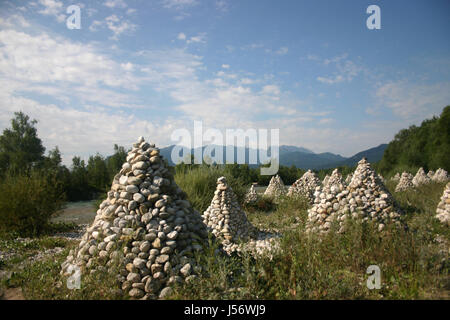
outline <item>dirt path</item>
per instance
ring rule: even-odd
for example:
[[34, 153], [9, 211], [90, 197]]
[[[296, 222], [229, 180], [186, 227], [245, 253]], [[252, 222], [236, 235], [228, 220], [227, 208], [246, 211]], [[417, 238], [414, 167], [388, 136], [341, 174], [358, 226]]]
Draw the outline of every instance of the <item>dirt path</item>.
[[8, 289], [3, 289], [5, 291], [1, 291], [2, 289], [0, 289], [0, 296], [0, 300], [25, 300], [25, 299], [22, 293], [22, 289], [20, 288], [6, 288]]

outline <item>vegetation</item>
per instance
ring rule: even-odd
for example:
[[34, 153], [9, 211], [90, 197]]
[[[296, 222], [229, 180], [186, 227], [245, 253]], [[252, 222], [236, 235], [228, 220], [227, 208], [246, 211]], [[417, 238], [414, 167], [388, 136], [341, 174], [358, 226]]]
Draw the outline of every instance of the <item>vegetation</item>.
[[427, 171], [442, 168], [450, 172], [450, 106], [446, 106], [439, 117], [434, 117], [431, 119], [423, 121], [420, 127], [414, 125], [400, 131], [396, 135], [393, 141], [390, 142], [379, 165], [378, 169], [387, 176], [393, 175], [397, 172], [407, 171], [412, 172], [416, 172], [419, 167], [423, 167]]

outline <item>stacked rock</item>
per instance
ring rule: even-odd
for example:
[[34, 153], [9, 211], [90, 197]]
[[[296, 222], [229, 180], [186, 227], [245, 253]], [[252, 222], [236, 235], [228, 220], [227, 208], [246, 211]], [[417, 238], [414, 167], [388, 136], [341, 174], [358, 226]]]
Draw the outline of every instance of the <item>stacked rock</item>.
[[171, 292], [171, 285], [178, 282], [190, 281], [200, 266], [196, 266], [192, 254], [201, 249], [208, 235], [200, 215], [185, 198], [185, 193], [177, 186], [171, 173], [163, 160], [158, 148], [146, 142], [141, 136], [128, 154], [120, 172], [115, 176], [111, 189], [107, 194], [107, 199], [102, 202], [93, 223], [86, 231], [77, 249], [71, 250], [67, 259], [62, 265], [62, 274], [68, 276], [74, 265], [79, 266], [82, 272], [91, 271], [113, 272], [117, 270], [123, 293], [128, 293], [129, 297], [147, 299], [162, 298]]
[[410, 189], [414, 187], [413, 182], [412, 183], [413, 178], [412, 174], [411, 174], [407, 172], [403, 172], [401, 176], [400, 180], [395, 189], [395, 192], [399, 192], [404, 191]]
[[322, 182], [323, 187], [324, 186], [328, 184], [328, 180], [330, 179], [330, 176], [327, 174], [324, 178]]
[[202, 215], [204, 223], [212, 234], [221, 241], [224, 251], [229, 254], [235, 251], [243, 251], [240, 247], [240, 242], [247, 242], [247, 246], [253, 247], [258, 253], [262, 252], [262, 247], [267, 247], [270, 242], [270, 238], [267, 233], [260, 232], [249, 222], [245, 213], [240, 207], [236, 196], [231, 187], [227, 183], [225, 177], [220, 177], [217, 181], [217, 186], [212, 200], [210, 205]]
[[275, 198], [285, 194], [285, 187], [283, 182], [280, 176], [278, 175], [272, 177], [268, 186], [264, 193], [264, 196], [273, 197]]
[[343, 178], [341, 174], [338, 169], [334, 169], [331, 175], [324, 184], [323, 187], [324, 191], [326, 191], [330, 190], [332, 186], [336, 186], [338, 189], [342, 191], [344, 189], [345, 185]]
[[245, 204], [249, 204], [254, 203], [258, 200], [258, 196], [256, 191], [254, 185], [252, 184], [249, 191], [248, 192], [245, 197], [244, 202]]
[[450, 181], [446, 186], [444, 190], [443, 194], [439, 203], [436, 210], [436, 218], [440, 220], [444, 225], [450, 226]]
[[417, 172], [413, 179], [412, 180], [413, 185], [416, 187], [417, 187], [423, 184], [427, 184], [431, 182], [431, 180], [425, 173], [424, 169], [421, 166]]
[[401, 178], [401, 177], [399, 173], [396, 173], [391, 179], [396, 182], [399, 182]]
[[392, 222], [399, 223], [400, 217], [400, 211], [395, 204], [392, 196], [384, 185], [375, 171], [370, 166], [370, 165], [364, 157], [358, 164], [350, 183], [344, 190], [340, 192], [336, 185], [332, 185], [328, 192], [323, 192], [318, 193], [312, 208], [308, 210], [308, 219], [306, 229], [308, 232], [313, 231], [326, 232], [330, 229], [332, 222], [336, 220], [339, 224], [339, 232], [345, 231], [345, 220], [350, 218], [359, 219], [363, 221], [371, 220], [376, 222], [380, 231], [384, 229], [385, 225]]
[[432, 179], [435, 182], [441, 183], [446, 182], [449, 180], [450, 180], [450, 178], [447, 172], [443, 169], [439, 168], [434, 175]]
[[433, 179], [435, 172], [432, 170], [430, 170], [427, 174], [427, 176], [431, 179]]
[[321, 186], [321, 182], [315, 173], [310, 170], [308, 170], [301, 178], [295, 181], [293, 185], [289, 187], [287, 196], [301, 196], [306, 198], [312, 204], [314, 200], [314, 193], [317, 187]]
[[351, 173], [349, 174], [348, 174], [345, 180], [345, 184], [348, 185], [350, 184], [353, 174]]

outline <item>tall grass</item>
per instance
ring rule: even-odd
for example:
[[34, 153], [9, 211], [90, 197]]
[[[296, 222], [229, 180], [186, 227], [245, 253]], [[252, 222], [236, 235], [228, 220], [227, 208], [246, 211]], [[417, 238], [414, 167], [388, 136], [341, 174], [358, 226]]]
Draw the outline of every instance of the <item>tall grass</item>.
[[245, 195], [247, 189], [239, 178], [234, 178], [223, 166], [211, 166], [201, 165], [203, 166], [183, 168], [183, 170], [177, 171], [174, 178], [179, 187], [186, 193], [189, 201], [190, 201], [194, 208], [201, 212], [205, 211], [211, 202], [217, 185], [216, 183], [218, 178], [222, 176], [226, 176], [228, 185], [231, 186], [240, 203]]

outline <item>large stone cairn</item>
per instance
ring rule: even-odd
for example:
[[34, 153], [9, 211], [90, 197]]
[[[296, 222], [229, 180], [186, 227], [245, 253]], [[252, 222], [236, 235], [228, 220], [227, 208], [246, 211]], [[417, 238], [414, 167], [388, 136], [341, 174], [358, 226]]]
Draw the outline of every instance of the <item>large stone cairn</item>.
[[432, 179], [435, 182], [444, 183], [442, 182], [447, 182], [450, 178], [447, 172], [443, 169], [439, 168], [434, 175]]
[[117, 272], [123, 293], [128, 293], [130, 297], [147, 299], [162, 298], [171, 292], [171, 285], [192, 279], [200, 267], [195, 265], [192, 253], [202, 249], [202, 245], [208, 235], [200, 214], [192, 208], [183, 191], [177, 186], [171, 173], [160, 155], [159, 149], [145, 141], [141, 136], [128, 154], [120, 172], [115, 176], [111, 189], [107, 194], [107, 199], [102, 202], [93, 223], [83, 236], [78, 248], [71, 250], [67, 259], [62, 265], [62, 275], [69, 275], [70, 265], [78, 265], [83, 272], [89, 271]]
[[436, 218], [440, 220], [444, 225], [450, 226], [450, 183], [449, 181], [444, 189], [444, 191], [436, 210]]
[[314, 193], [317, 187], [321, 186], [321, 182], [315, 173], [310, 170], [308, 170], [303, 176], [292, 184], [289, 188], [287, 196], [301, 196], [306, 198], [312, 204], [314, 200]]
[[264, 193], [264, 196], [272, 197], [276, 198], [280, 196], [285, 194], [285, 187], [283, 182], [280, 176], [278, 175], [272, 177], [267, 188], [266, 189]]
[[245, 197], [244, 202], [246, 204], [251, 204], [257, 202], [258, 198], [258, 195], [253, 184], [252, 184], [250, 188]]
[[[217, 186], [212, 200], [210, 205], [202, 215], [204, 223], [212, 234], [222, 243], [224, 251], [229, 254], [235, 251], [239, 252], [243, 250], [247, 250], [253, 253], [260, 254], [267, 249], [270, 250], [273, 235], [265, 232], [261, 232], [249, 222], [245, 213], [241, 208], [239, 204], [236, 196], [231, 187], [228, 185], [225, 177], [220, 177], [217, 181]], [[240, 246], [241, 242], [247, 242], [242, 246]]]
[[421, 166], [417, 172], [413, 179], [412, 180], [413, 185], [416, 187], [417, 187], [423, 184], [427, 184], [431, 182], [431, 180], [425, 173], [424, 169]]
[[395, 192], [399, 192], [404, 191], [409, 189], [414, 188], [413, 181], [412, 183], [413, 178], [412, 174], [411, 174], [407, 172], [403, 172], [399, 181], [395, 189]]
[[308, 210], [308, 219], [306, 229], [309, 232], [328, 232], [333, 221], [337, 220], [339, 224], [339, 232], [345, 232], [345, 220], [351, 218], [366, 221], [370, 220], [375, 221], [378, 225], [378, 230], [382, 231], [387, 223], [394, 222], [398, 224], [400, 221], [400, 211], [395, 204], [392, 196], [382, 182], [377, 174], [370, 166], [370, 165], [364, 157], [358, 164], [350, 183], [344, 190], [339, 191], [338, 185], [334, 184], [318, 193], [312, 208]]

